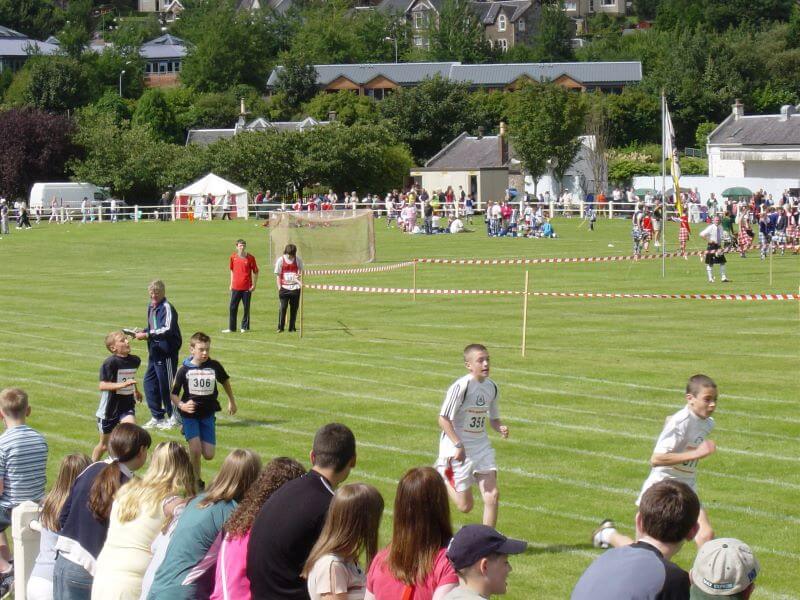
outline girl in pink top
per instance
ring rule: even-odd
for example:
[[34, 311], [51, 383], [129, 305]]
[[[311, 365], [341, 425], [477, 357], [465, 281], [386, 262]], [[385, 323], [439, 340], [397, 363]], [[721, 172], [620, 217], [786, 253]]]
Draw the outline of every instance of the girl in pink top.
[[437, 471], [430, 467], [410, 469], [399, 482], [394, 507], [394, 521], [392, 542], [388, 547], [377, 554], [368, 571], [366, 600], [439, 600], [458, 585], [458, 577], [445, 555], [445, 550], [452, 536], [452, 529], [447, 491], [444, 481]]
[[250, 533], [254, 519], [268, 498], [285, 483], [306, 473], [305, 468], [295, 460], [283, 456], [272, 460], [263, 470], [259, 478], [248, 490], [245, 496], [222, 528], [223, 539], [217, 559], [214, 590], [211, 595], [211, 600], [251, 600], [250, 582], [246, 574], [247, 550]]

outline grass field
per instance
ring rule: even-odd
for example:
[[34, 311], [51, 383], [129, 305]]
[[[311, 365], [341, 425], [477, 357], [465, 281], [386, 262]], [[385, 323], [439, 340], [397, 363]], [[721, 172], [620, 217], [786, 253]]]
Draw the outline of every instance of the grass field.
[[[800, 598], [800, 316], [798, 302], [718, 302], [687, 300], [530, 299], [527, 358], [520, 357], [522, 301], [520, 297], [439, 297], [306, 292], [304, 338], [274, 332], [277, 306], [264, 229], [251, 222], [159, 223], [41, 226], [0, 239], [0, 388], [16, 384], [30, 391], [33, 410], [30, 423], [47, 435], [51, 447], [50, 477], [64, 454], [78, 450], [89, 452], [96, 440], [97, 371], [106, 354], [102, 337], [112, 329], [144, 324], [148, 280], [164, 278], [186, 339], [198, 329], [213, 336], [212, 353], [230, 372], [241, 411], [234, 417], [222, 416], [217, 424], [220, 455], [237, 446], [254, 448], [266, 458], [278, 455], [306, 458], [315, 429], [331, 419], [346, 423], [355, 431], [359, 446], [358, 466], [350, 479], [377, 485], [391, 509], [396, 481], [409, 466], [433, 464], [437, 450], [437, 411], [447, 386], [465, 371], [459, 354], [466, 343], [483, 342], [490, 348], [502, 415], [512, 431], [508, 441], [492, 436], [500, 468], [501, 505], [498, 529], [531, 542], [528, 554], [514, 559], [508, 599], [567, 598], [578, 576], [598, 553], [588, 542], [589, 533], [603, 517], [616, 518], [624, 532], [631, 534], [636, 494], [648, 472], [647, 460], [666, 416], [682, 407], [682, 389], [689, 375], [704, 371], [718, 382], [720, 395], [714, 435], [719, 451], [699, 464], [699, 490], [718, 535], [739, 537], [753, 546], [763, 568], [755, 598]], [[708, 284], [700, 260], [668, 259], [663, 279], [660, 261], [528, 266], [532, 290], [642, 292], [798, 292], [800, 257], [774, 257], [772, 286], [767, 263], [752, 253], [748, 259], [729, 258], [729, 284]], [[559, 240], [487, 239], [482, 231], [458, 236], [404, 236], [377, 223], [378, 265], [421, 256], [453, 257], [585, 256], [631, 252], [628, 223], [601, 221], [592, 233], [576, 219], [555, 221]], [[228, 282], [227, 258], [237, 237], [245, 237], [264, 271], [253, 301], [253, 330], [245, 335], [220, 335], [227, 322]], [[525, 267], [419, 265], [418, 287], [522, 289]], [[411, 269], [385, 273], [313, 277], [314, 282], [410, 287]], [[694, 545], [687, 545], [676, 561], [688, 569], [695, 555]], [[453, 514], [456, 525], [480, 520], [480, 503], [471, 515]], [[389, 510], [381, 527], [384, 541], [392, 530]], [[219, 466], [220, 456], [204, 469], [207, 475]], [[145, 358], [146, 348], [138, 341], [133, 351]]]

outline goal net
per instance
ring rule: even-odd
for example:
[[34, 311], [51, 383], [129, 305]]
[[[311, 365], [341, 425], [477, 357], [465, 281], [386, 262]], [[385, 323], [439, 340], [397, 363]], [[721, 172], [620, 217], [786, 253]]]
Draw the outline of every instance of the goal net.
[[287, 244], [292, 243], [297, 247], [299, 256], [305, 264], [354, 264], [372, 262], [375, 258], [375, 244], [373, 212], [367, 209], [306, 212], [270, 212], [270, 251], [273, 258], [280, 256]]

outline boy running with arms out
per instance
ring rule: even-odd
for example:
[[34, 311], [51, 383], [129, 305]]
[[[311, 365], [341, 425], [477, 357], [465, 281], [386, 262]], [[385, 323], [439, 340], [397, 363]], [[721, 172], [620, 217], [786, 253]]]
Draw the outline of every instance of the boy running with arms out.
[[191, 459], [200, 488], [204, 489], [204, 483], [201, 478], [201, 456], [207, 460], [214, 459], [216, 440], [215, 427], [215, 413], [221, 410], [218, 400], [217, 382], [222, 385], [228, 397], [227, 412], [232, 415], [237, 411], [229, 376], [221, 364], [209, 356], [211, 339], [205, 333], [197, 332], [190, 339], [190, 358], [185, 359], [177, 373], [171, 396], [172, 402], [179, 410], [183, 420], [183, 432], [188, 444]]
[[100, 438], [92, 453], [92, 462], [98, 462], [106, 452], [111, 432], [120, 423], [131, 423], [135, 425], [135, 402], [142, 402], [142, 395], [137, 386], [136, 372], [142, 360], [131, 352], [129, 340], [123, 331], [115, 331], [108, 334], [105, 339], [105, 345], [112, 355], [105, 360], [100, 369], [99, 388], [102, 393], [96, 415]]
[[496, 526], [498, 507], [497, 470], [494, 451], [489, 441], [486, 429], [487, 424], [504, 438], [509, 436], [509, 428], [502, 424], [499, 415], [497, 386], [489, 377], [489, 355], [485, 345], [471, 344], [464, 349], [464, 361], [469, 374], [457, 379], [448, 390], [438, 420], [442, 432], [440, 436], [439, 455], [436, 466], [446, 481], [449, 495], [461, 512], [468, 513], [473, 509], [472, 485], [477, 483], [484, 503], [483, 524], [492, 527]]
[[[650, 462], [652, 468], [650, 474], [644, 483], [639, 497], [636, 503], [638, 507], [644, 493], [653, 485], [663, 480], [675, 480], [686, 484], [696, 492], [696, 468], [699, 460], [705, 458], [716, 451], [716, 444], [707, 438], [714, 426], [712, 415], [716, 409], [718, 394], [716, 383], [708, 376], [698, 373], [689, 379], [686, 386], [686, 406], [668, 418], [655, 446]], [[593, 542], [596, 547], [617, 547], [631, 544], [632, 540], [617, 532], [612, 521], [606, 519], [593, 535]], [[715, 537], [706, 510], [701, 505], [698, 520], [699, 530], [694, 538], [699, 547]]]

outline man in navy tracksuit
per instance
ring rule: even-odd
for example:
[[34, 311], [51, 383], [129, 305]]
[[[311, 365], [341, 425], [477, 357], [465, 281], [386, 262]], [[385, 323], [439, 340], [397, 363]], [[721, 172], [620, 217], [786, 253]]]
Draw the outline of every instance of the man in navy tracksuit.
[[154, 428], [167, 429], [177, 426], [178, 422], [173, 413], [170, 397], [170, 391], [178, 367], [178, 356], [182, 341], [177, 311], [165, 298], [165, 286], [163, 281], [157, 280], [150, 283], [148, 290], [151, 302], [148, 306], [148, 324], [145, 329], [136, 333], [136, 339], [148, 339], [148, 367], [143, 380], [144, 393], [153, 418], [142, 427], [148, 429]]

